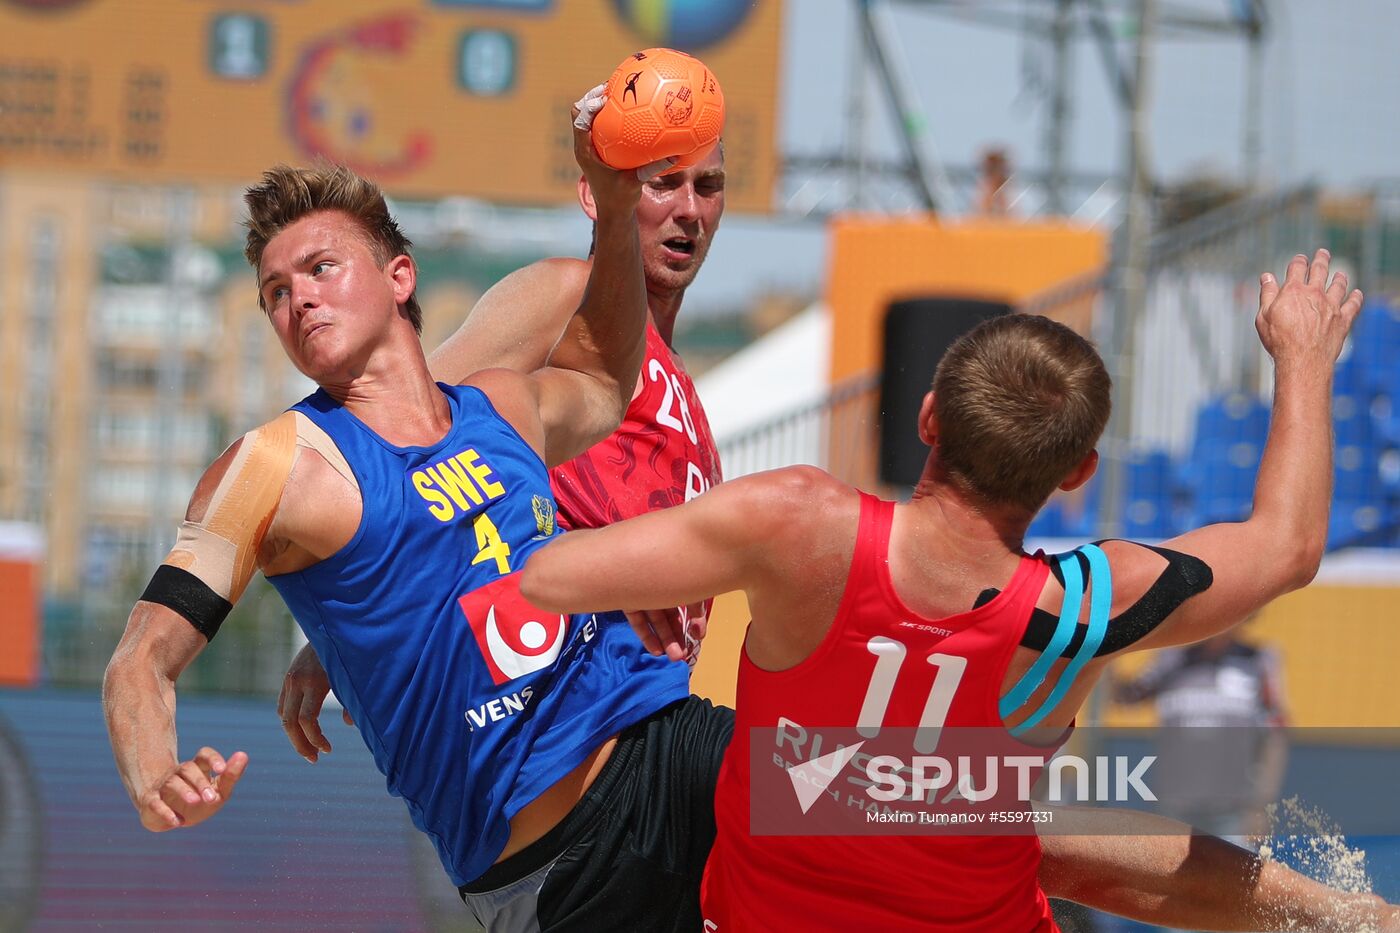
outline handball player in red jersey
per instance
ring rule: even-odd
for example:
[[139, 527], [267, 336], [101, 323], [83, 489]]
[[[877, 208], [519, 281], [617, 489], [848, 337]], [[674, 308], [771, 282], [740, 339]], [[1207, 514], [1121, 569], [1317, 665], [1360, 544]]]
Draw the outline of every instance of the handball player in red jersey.
[[[1036, 836], [763, 836], [750, 833], [751, 745], [766, 730], [866, 725], [994, 727], [1012, 736], [1032, 726], [1064, 734], [1106, 665], [1123, 653], [1198, 641], [1232, 626], [1274, 598], [1311, 581], [1323, 553], [1331, 492], [1331, 370], [1362, 299], [1339, 273], [1328, 282], [1329, 255], [1292, 259], [1283, 286], [1264, 275], [1256, 327], [1277, 368], [1274, 413], [1249, 520], [1197, 529], [1158, 548], [1117, 540], [1088, 545], [1053, 561], [1020, 548], [1027, 526], [1054, 490], [1080, 487], [1096, 470], [1095, 446], [1109, 416], [1109, 378], [1093, 347], [1065, 327], [1035, 316], [1010, 316], [983, 324], [948, 350], [921, 410], [918, 430], [932, 450], [912, 503], [884, 503], [810, 467], [789, 468], [732, 481], [693, 502], [594, 531], [566, 535], [530, 558], [522, 587], [531, 603], [550, 611], [677, 605], [742, 588], [753, 611], [739, 674], [736, 732], [721, 770], [715, 804], [718, 832], [705, 874], [701, 902], [707, 931], [849, 929], [1044, 932], [1056, 929], [1037, 872], [1052, 892], [1172, 925], [1224, 929], [1294, 928], [1296, 922], [1328, 929], [1396, 928], [1397, 914], [1377, 899], [1333, 893], [1215, 840], [1163, 836], [1136, 858], [1121, 838], [1045, 837], [1059, 855], [1054, 869], [1041, 872], [1042, 848]], [[680, 659], [684, 635], [664, 616], [633, 622], [649, 649]], [[1255, 867], [1248, 882], [1235, 871], [1200, 872], [1214, 858]], [[946, 700], [939, 723], [926, 722], [935, 694]]]

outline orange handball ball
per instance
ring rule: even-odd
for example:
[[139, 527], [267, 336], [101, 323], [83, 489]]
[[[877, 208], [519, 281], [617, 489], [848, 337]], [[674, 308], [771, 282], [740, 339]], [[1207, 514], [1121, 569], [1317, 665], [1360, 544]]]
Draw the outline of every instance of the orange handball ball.
[[703, 63], [688, 54], [667, 48], [653, 48], [634, 53], [620, 64], [607, 83], [607, 101], [594, 118], [592, 126], [593, 146], [603, 162], [617, 170], [634, 169], [666, 158], [677, 157], [681, 160], [671, 171], [701, 161], [718, 142], [725, 120], [725, 103], [718, 81]]

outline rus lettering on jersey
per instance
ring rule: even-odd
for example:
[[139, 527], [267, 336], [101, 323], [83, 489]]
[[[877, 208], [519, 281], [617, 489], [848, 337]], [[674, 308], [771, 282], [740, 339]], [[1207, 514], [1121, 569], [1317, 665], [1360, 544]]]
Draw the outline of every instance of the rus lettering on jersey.
[[442, 461], [414, 471], [410, 477], [415, 490], [428, 505], [429, 512], [438, 520], [445, 523], [464, 515], [470, 515], [480, 510], [482, 506], [503, 497], [506, 491], [491, 468], [472, 447]]

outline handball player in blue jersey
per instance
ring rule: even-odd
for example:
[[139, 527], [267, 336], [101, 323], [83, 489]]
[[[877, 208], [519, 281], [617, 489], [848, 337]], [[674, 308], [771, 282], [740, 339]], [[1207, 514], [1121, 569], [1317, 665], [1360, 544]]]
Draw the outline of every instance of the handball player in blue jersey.
[[[177, 755], [174, 685], [260, 568], [279, 590], [319, 655], [393, 793], [404, 798], [414, 822], [433, 840], [446, 871], [458, 885], [481, 880], [492, 866], [589, 817], [575, 806], [609, 759], [619, 733], [686, 700], [688, 669], [647, 655], [624, 620], [534, 612], [519, 596], [517, 573], [527, 555], [557, 532], [546, 469], [585, 450], [616, 428], [634, 388], [642, 355], [646, 308], [636, 215], [643, 172], [615, 172], [596, 159], [587, 130], [596, 95], [575, 119], [574, 150], [597, 207], [597, 249], [581, 304], [548, 367], [528, 376], [509, 370], [483, 370], [456, 387], [433, 382], [420, 345], [415, 266], [377, 187], [342, 168], [272, 170], [249, 193], [248, 257], [257, 272], [260, 301], [292, 362], [321, 388], [280, 417], [247, 434], [216, 460], [196, 487], [176, 544], [134, 609], [104, 680], [104, 708], [119, 771], [144, 826], [155, 831], [197, 825], [221, 809], [248, 766], [248, 756], [204, 747], [191, 757]], [[605, 873], [578, 865], [596, 884], [560, 882], [586, 903], [552, 901], [547, 925], [601, 900], [612, 904], [674, 901], [692, 880], [672, 877], [665, 864], [634, 866], [621, 892], [609, 884]], [[469, 903], [484, 924], [500, 928], [537, 925], [533, 893], [519, 897], [549, 869], [539, 865]], [[656, 825], [642, 829], [665, 844], [677, 836]]]

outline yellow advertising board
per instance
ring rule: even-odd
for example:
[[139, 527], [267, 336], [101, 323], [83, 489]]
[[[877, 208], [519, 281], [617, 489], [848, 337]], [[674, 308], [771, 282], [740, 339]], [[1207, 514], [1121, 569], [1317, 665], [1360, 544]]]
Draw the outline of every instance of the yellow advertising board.
[[548, 204], [572, 201], [577, 171], [572, 159], [567, 115], [570, 104], [637, 48], [669, 44], [695, 53], [717, 74], [725, 91], [728, 115], [725, 138], [731, 209], [767, 211], [775, 174], [775, 119], [781, 0], [124, 0], [0, 0], [0, 167], [59, 169], [159, 185], [214, 180], [246, 181], [274, 162], [302, 164], [320, 155], [350, 165], [401, 197], [467, 195], [509, 203]]

